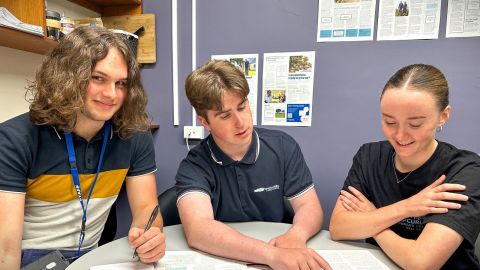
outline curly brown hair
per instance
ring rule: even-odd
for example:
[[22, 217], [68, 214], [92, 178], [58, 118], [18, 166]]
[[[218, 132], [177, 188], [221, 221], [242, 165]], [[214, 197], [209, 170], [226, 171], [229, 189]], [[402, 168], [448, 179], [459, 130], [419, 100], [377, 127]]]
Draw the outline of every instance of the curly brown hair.
[[121, 138], [127, 138], [132, 132], [149, 130], [149, 118], [146, 112], [147, 97], [141, 81], [140, 67], [129, 46], [122, 37], [107, 29], [102, 27], [82, 26], [65, 36], [44, 60], [36, 75], [35, 81], [31, 82], [27, 88], [26, 96], [30, 104], [30, 118], [33, 123], [39, 125], [52, 125], [64, 131], [72, 131], [76, 123], [77, 114], [84, 109], [84, 101], [87, 86], [91, 77], [92, 72], [98, 62], [106, 57], [110, 48], [117, 48], [123, 55], [128, 68], [127, 87], [127, 95], [122, 106], [113, 116], [111, 120], [116, 131]]

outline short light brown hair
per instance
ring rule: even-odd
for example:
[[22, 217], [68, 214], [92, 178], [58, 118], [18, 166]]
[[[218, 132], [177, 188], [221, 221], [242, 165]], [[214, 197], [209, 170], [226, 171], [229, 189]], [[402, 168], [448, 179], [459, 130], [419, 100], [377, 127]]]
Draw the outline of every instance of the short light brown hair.
[[439, 111], [443, 111], [449, 104], [449, 88], [448, 83], [443, 73], [437, 68], [431, 65], [421, 64], [415, 64], [406, 66], [397, 71], [386, 83], [382, 91], [381, 98], [386, 91], [393, 88], [403, 88], [418, 91], [424, 91], [432, 94], [436, 101]]
[[100, 27], [82, 26], [65, 36], [44, 60], [36, 75], [35, 81], [31, 82], [27, 89], [26, 97], [30, 102], [30, 118], [33, 123], [39, 125], [52, 125], [64, 131], [72, 131], [76, 123], [77, 114], [84, 109], [84, 101], [87, 86], [91, 77], [92, 72], [98, 62], [106, 57], [110, 48], [117, 48], [124, 57], [128, 68], [127, 87], [127, 94], [122, 106], [111, 119], [120, 137], [124, 138], [135, 131], [144, 131], [148, 130], [149, 119], [145, 111], [147, 102], [147, 97], [141, 81], [139, 65], [127, 43], [119, 36], [108, 29]]
[[241, 98], [243, 102], [248, 99], [249, 89], [248, 83], [243, 72], [241, 71], [228, 61], [220, 60], [213, 60], [208, 62], [191, 73], [187, 78], [185, 83], [186, 95], [198, 115], [204, 117], [208, 122], [207, 114], [207, 110], [215, 110], [220, 111], [223, 107], [222, 101], [223, 99], [223, 94], [227, 91], [237, 93]]

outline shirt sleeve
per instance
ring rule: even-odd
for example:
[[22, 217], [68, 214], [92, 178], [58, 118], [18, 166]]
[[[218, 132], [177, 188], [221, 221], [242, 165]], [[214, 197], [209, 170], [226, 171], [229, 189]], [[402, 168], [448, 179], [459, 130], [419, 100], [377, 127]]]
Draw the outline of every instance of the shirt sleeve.
[[153, 138], [150, 132], [138, 132], [133, 135], [133, 143], [132, 156], [131, 162], [127, 176], [138, 176], [154, 172], [156, 169], [155, 154], [153, 142]]
[[33, 155], [30, 149], [31, 139], [28, 139], [26, 135], [19, 132], [11, 126], [9, 126], [4, 124], [0, 126], [0, 191], [21, 192], [26, 192], [26, 182], [29, 169], [32, 163]]
[[175, 178], [176, 180], [176, 184], [177, 198], [179, 199], [183, 196], [190, 192], [201, 192], [206, 194], [212, 199], [212, 186], [214, 185], [213, 181], [213, 176], [209, 169], [212, 165], [198, 155], [196, 155], [194, 150], [201, 147], [197, 146], [196, 148], [192, 149], [184, 160], [180, 164]]
[[462, 167], [458, 172], [451, 175], [447, 175], [447, 180], [444, 182], [451, 183], [456, 183], [465, 185], [466, 187], [465, 191], [461, 192], [469, 197], [468, 201], [462, 204], [461, 208], [457, 210], [450, 210], [444, 214], [434, 214], [426, 216], [424, 221], [425, 223], [432, 222], [438, 223], [446, 226], [461, 234], [473, 247], [480, 232], [480, 161], [475, 164], [469, 164]]
[[296, 141], [292, 138], [288, 136], [283, 142], [285, 149], [285, 156], [286, 160], [285, 167], [285, 176], [284, 193], [287, 198], [290, 199], [294, 198], [300, 195], [309, 189], [313, 186], [312, 176], [310, 171], [306, 163], [300, 147]]

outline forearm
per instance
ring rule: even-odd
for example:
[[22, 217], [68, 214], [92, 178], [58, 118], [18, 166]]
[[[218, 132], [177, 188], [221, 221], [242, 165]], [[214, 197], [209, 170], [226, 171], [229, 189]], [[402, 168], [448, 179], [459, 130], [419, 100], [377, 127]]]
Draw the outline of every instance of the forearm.
[[320, 230], [322, 226], [324, 221], [323, 212], [321, 207], [312, 207], [310, 208], [305, 208], [295, 213], [292, 226], [288, 232], [294, 234], [306, 243], [308, 240]]
[[440, 269], [458, 248], [464, 239], [459, 233], [444, 225], [436, 223], [427, 223], [418, 238], [414, 240], [404, 238], [398, 235], [390, 229], [383, 231], [375, 236], [374, 238], [386, 254], [394, 261], [404, 269]]
[[397, 204], [394, 204], [384, 207], [365, 212], [354, 212], [345, 210], [342, 205], [338, 202], [332, 215], [329, 230], [333, 240], [354, 240], [363, 239], [374, 236], [398, 222], [406, 217], [405, 214]]
[[0, 219], [0, 269], [13, 269], [15, 270], [20, 268], [21, 254], [22, 242], [24, 209], [25, 195], [12, 193], [0, 192], [0, 216], [9, 218], [4, 218]]
[[[156, 191], [156, 182], [154, 174], [146, 174], [148, 175], [127, 178], [126, 182], [126, 186], [129, 204], [132, 212], [132, 223], [131, 227], [140, 228], [145, 228], [150, 218], [152, 212], [158, 204], [158, 201]], [[155, 227], [163, 228], [163, 221], [161, 217], [161, 213], [159, 213], [157, 217], [151, 225]]]
[[[409, 263], [413, 259], [415, 259], [420, 255], [415, 253], [415, 242], [414, 240], [402, 238], [395, 233], [391, 230], [387, 229], [374, 236], [374, 238], [384, 252], [396, 263], [403, 269], [412, 269]], [[411, 257], [413, 252], [413, 258]]]
[[184, 224], [184, 228], [189, 246], [217, 256], [255, 263], [268, 264], [272, 261], [273, 255], [273, 251], [276, 247], [271, 246], [264, 242], [247, 236], [242, 234], [225, 224], [214, 220], [197, 220], [188, 224]]
[[[150, 204], [146, 205], [140, 209], [138, 209], [132, 213], [132, 222], [131, 227], [141, 228], [145, 228], [150, 218], [150, 216], [153, 210], [156, 206], [155, 202]], [[153, 222], [151, 226], [157, 227], [163, 230], [163, 220], [161, 216], [161, 213], [159, 211], [158, 215]]]
[[0, 248], [0, 269], [14, 269], [12, 270], [20, 269], [20, 263], [21, 251], [20, 247], [11, 248], [5, 247], [7, 248]]

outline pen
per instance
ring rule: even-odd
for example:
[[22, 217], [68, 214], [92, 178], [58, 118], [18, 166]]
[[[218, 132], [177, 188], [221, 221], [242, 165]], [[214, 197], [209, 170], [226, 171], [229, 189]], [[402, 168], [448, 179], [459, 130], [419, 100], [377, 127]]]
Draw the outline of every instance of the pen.
[[[144, 230], [144, 233], [149, 230], [151, 226], [156, 218], [159, 212], [159, 206], [158, 203], [152, 212], [149, 219], [147, 224]], [[135, 250], [133, 254], [133, 258], [135, 258], [137, 255], [137, 248], [135, 248]]]

